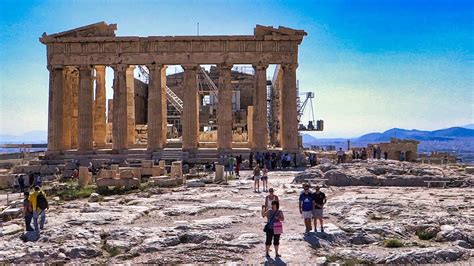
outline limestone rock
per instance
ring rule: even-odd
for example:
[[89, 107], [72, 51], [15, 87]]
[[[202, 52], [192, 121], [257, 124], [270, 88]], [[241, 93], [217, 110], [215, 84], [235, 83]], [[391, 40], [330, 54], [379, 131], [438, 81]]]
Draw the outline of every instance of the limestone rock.
[[92, 202], [97, 202], [102, 201], [103, 197], [99, 194], [97, 193], [93, 193], [89, 196], [89, 200], [87, 201]]

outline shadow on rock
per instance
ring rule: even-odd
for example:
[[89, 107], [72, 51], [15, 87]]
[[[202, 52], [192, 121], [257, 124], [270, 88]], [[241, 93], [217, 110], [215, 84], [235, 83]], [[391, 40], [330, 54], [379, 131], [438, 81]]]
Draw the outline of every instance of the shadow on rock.
[[287, 264], [287, 263], [283, 261], [280, 257], [278, 257], [274, 259], [270, 257], [267, 257], [265, 261], [262, 263], [266, 266], [275, 266], [273, 265], [282, 266], [286, 266]]

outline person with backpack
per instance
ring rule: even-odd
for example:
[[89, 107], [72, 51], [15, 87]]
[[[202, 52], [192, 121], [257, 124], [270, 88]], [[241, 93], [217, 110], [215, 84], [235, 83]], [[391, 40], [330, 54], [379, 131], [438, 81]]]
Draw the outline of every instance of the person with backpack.
[[271, 204], [271, 208], [267, 210], [265, 205], [262, 205], [261, 214], [262, 212], [262, 217], [267, 218], [267, 223], [264, 228], [264, 232], [266, 233], [266, 239], [265, 243], [266, 249], [266, 257], [270, 257], [269, 252], [272, 244], [272, 239], [275, 250], [275, 257], [281, 257], [278, 251], [279, 251], [280, 237], [282, 233], [282, 222], [284, 221], [284, 217], [283, 213], [279, 208], [279, 200], [274, 200]]
[[[38, 231], [43, 229], [46, 219], [46, 211], [49, 207], [48, 200], [47, 202], [46, 194], [41, 190], [39, 186], [35, 186], [34, 188], [34, 192], [30, 194], [29, 198], [28, 199], [31, 203], [33, 211], [33, 219], [34, 227], [35, 231]], [[38, 218], [40, 218], [39, 228], [38, 227]]]

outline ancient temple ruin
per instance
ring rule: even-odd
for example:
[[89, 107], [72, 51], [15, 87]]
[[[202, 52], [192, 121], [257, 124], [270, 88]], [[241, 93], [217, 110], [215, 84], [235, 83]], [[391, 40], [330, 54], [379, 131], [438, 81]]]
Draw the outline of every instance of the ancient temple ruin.
[[[296, 70], [298, 66], [298, 48], [306, 34], [304, 31], [282, 27], [276, 28], [256, 25], [253, 35], [207, 36], [150, 36], [146, 37], [128, 36], [114, 36], [118, 25], [102, 22], [54, 34], [44, 34], [39, 40], [47, 46], [47, 65], [49, 74], [48, 158], [68, 158], [72, 156], [131, 155], [137, 157], [157, 159], [172, 155], [190, 160], [207, 155], [211, 157], [222, 152], [237, 152], [242, 153], [272, 149], [293, 153], [299, 151]], [[113, 68], [113, 97], [107, 105], [105, 67]], [[178, 75], [166, 75], [166, 68], [170, 65], [180, 65], [184, 71]], [[234, 69], [234, 65], [251, 65], [251, 74], [245, 74]], [[138, 82], [134, 77], [135, 68], [139, 68], [142, 74], [146, 75], [146, 82]], [[276, 65], [272, 81], [267, 79], [267, 69], [269, 65]], [[207, 88], [200, 87], [199, 76], [208, 83]], [[200, 65], [212, 65], [209, 71]], [[146, 137], [137, 137], [144, 132]]]

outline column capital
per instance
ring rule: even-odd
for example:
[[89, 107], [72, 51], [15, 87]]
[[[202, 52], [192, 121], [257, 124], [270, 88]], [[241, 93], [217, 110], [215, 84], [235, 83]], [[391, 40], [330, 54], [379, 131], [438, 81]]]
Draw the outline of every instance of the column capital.
[[77, 67], [79, 71], [91, 71], [93, 68], [93, 66], [89, 65], [78, 65]]
[[57, 70], [61, 70], [65, 68], [65, 66], [63, 65], [47, 65], [47, 69], [50, 71]]
[[147, 67], [149, 71], [154, 70], [160, 70], [164, 68], [165, 70], [167, 67], [167, 66], [163, 64], [158, 64], [152, 63], [154, 64], [147, 64], [146, 67]]
[[124, 64], [115, 64], [110, 66], [112, 67], [114, 71], [126, 71], [128, 67], [128, 65]]
[[94, 68], [98, 71], [104, 71], [106, 67], [105, 65], [95, 65]]
[[135, 65], [128, 65], [127, 67], [127, 71], [134, 71], [135, 67]]
[[297, 68], [298, 66], [298, 64], [296, 63], [284, 63], [286, 64], [281, 64], [281, 67], [285, 70], [293, 70]]
[[185, 71], [188, 70], [192, 70], [196, 71], [198, 67], [198, 65], [196, 64], [183, 64], [181, 65], [182, 67]]
[[263, 70], [262, 71], [267, 69], [268, 68], [268, 64], [262, 63], [256, 63], [258, 64], [253, 64], [252, 67], [253, 67], [255, 71], [259, 70]]

